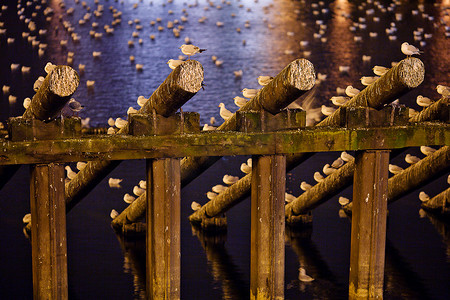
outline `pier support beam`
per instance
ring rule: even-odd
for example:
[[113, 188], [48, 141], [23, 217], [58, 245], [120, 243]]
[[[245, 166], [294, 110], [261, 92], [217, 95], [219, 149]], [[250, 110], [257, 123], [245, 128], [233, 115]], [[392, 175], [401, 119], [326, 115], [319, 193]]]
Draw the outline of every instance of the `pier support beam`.
[[349, 299], [383, 299], [383, 285], [385, 252], [387, 205], [387, 190], [389, 155], [389, 151], [363, 151], [357, 153], [354, 177], [352, 225], [351, 234], [350, 272], [349, 281]]
[[50, 164], [48, 165], [35, 165], [31, 167], [31, 191], [30, 189], [32, 224], [32, 262], [33, 284], [33, 295], [34, 299], [68, 299], [67, 262], [66, 229], [66, 220], [64, 190], [64, 166], [61, 164]]
[[146, 235], [147, 247], [147, 299], [180, 299], [180, 269], [181, 271], [180, 228], [180, 159], [171, 159], [147, 160], [147, 231]]
[[254, 156], [253, 159], [251, 201], [251, 258], [250, 299], [284, 299], [284, 274], [285, 252], [284, 238], [285, 228], [285, 215], [284, 211], [286, 160], [285, 156], [279, 155], [272, 155], [268, 156]]

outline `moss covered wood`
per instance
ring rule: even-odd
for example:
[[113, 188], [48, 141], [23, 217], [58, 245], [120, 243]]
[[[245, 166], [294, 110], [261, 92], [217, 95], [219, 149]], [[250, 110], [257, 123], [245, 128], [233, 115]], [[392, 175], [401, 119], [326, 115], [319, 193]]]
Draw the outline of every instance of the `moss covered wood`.
[[[199, 91], [202, 85], [204, 75], [202, 65], [197, 61], [193, 60], [189, 60], [174, 69], [165, 80], [153, 93], [149, 99], [139, 111], [142, 114], [151, 114], [154, 110], [156, 114], [168, 117], [176, 112], [179, 108]], [[66, 186], [66, 201], [68, 210], [74, 206], [87, 194], [110, 172], [121, 162], [119, 161], [102, 160], [104, 161], [92, 161], [87, 164], [85, 168], [76, 175]], [[127, 124], [116, 134], [128, 134], [129, 124]]]
[[[346, 103], [344, 107], [359, 106], [368, 106], [374, 108], [380, 108], [385, 104], [394, 100], [422, 83], [425, 72], [423, 63], [420, 59], [409, 57], [400, 62], [375, 82], [370, 85], [363, 90]], [[208, 207], [215, 206], [219, 208], [214, 211], [220, 213], [225, 212], [227, 207], [231, 207], [246, 198], [241, 196], [247, 191], [247, 196], [250, 189], [250, 180], [244, 178], [251, 175], [251, 173], [240, 180], [225, 191], [231, 195], [236, 194], [237, 197], [224, 201], [220, 194], [215, 199], [210, 201], [204, 206], [205, 208], [196, 212], [189, 217], [192, 220], [197, 220], [202, 218], [201, 213], [205, 213]], [[309, 153], [287, 155], [287, 171], [291, 170], [300, 163], [313, 155]], [[326, 118], [315, 126], [336, 126], [342, 123], [341, 117], [342, 115], [340, 107], [330, 116]], [[213, 217], [214, 215], [207, 214], [208, 217]]]
[[436, 120], [440, 120], [445, 122], [449, 122], [449, 115], [450, 113], [449, 108], [450, 102], [450, 98], [443, 97], [418, 113], [409, 120], [411, 122], [423, 122]]

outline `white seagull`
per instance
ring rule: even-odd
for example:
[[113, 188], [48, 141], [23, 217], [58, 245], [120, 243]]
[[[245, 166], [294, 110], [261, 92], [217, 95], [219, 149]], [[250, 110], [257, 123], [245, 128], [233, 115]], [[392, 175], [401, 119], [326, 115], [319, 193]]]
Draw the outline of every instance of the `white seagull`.
[[183, 44], [180, 48], [183, 54], [188, 56], [188, 58], [189, 60], [191, 55], [192, 56], [198, 53], [201, 53], [207, 50], [205, 49], [201, 49], [198, 47], [191, 44]]
[[225, 107], [224, 103], [220, 103], [219, 105], [220, 109], [220, 116], [226, 121], [230, 118], [232, 117], [233, 113], [227, 109]]
[[419, 49], [414, 46], [409, 44], [408, 42], [403, 42], [401, 46], [401, 52], [406, 55], [408, 56], [415, 55], [415, 54], [420, 55], [420, 53]]

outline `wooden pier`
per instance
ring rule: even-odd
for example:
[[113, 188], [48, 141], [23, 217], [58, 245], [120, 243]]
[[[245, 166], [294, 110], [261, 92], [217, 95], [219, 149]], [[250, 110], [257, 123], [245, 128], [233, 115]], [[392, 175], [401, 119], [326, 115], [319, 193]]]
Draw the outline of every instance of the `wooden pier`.
[[[34, 299], [67, 299], [67, 255], [65, 220], [66, 214], [115, 167], [123, 160], [145, 159], [147, 170], [147, 191], [111, 222], [118, 231], [146, 216], [146, 299], [180, 299], [181, 274], [180, 225], [181, 188], [204, 171], [222, 156], [249, 155], [253, 157], [252, 172], [190, 216], [190, 221], [205, 227], [216, 224], [222, 226], [227, 224], [219, 219], [224, 212], [250, 195], [251, 199], [251, 274], [249, 295], [251, 299], [284, 299], [285, 225], [294, 226], [312, 220], [309, 211], [353, 182], [353, 203], [346, 207], [352, 211], [352, 220], [349, 299], [371, 299], [383, 297], [384, 262], [387, 209], [388, 202], [435, 176], [449, 170], [450, 127], [448, 123], [448, 101], [444, 97], [437, 108], [433, 106], [414, 119], [409, 119], [404, 108], [384, 105], [419, 85], [424, 79], [424, 66], [419, 59], [408, 57], [315, 127], [305, 127], [305, 111], [284, 109], [290, 103], [314, 86], [315, 74], [313, 65], [305, 59], [295, 60], [283, 70], [246, 105], [215, 131], [201, 132], [198, 113], [175, 112], [200, 89], [203, 78], [203, 67], [198, 61], [190, 60], [177, 67], [153, 94], [137, 114], [129, 115], [127, 125], [114, 135], [82, 135], [79, 118], [54, 118], [78, 85], [78, 77], [71, 68], [59, 66], [49, 74], [24, 115], [18, 118], [11, 118], [8, 125], [8, 137], [0, 138], [0, 175], [17, 165], [31, 164], [31, 221]], [[329, 151], [356, 151], [356, 157], [310, 190], [285, 206], [285, 173], [315, 153]], [[389, 151], [423, 145], [445, 146], [404, 172], [388, 179]], [[90, 161], [69, 183], [64, 184], [64, 162]], [[438, 210], [448, 200], [448, 190], [430, 200], [430, 210]], [[61, 92], [48, 93], [51, 76], [59, 76]], [[400, 189], [396, 183], [405, 180], [408, 184]], [[0, 176], [0, 188], [6, 180]]]

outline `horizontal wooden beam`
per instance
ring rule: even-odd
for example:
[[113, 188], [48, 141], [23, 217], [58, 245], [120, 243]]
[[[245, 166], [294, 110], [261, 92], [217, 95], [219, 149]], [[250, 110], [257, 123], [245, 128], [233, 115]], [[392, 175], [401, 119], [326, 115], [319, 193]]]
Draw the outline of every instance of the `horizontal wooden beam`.
[[13, 142], [0, 139], [0, 165], [74, 162], [90, 160], [116, 160], [162, 158], [193, 156], [267, 155], [274, 154], [287, 154], [307, 152], [314, 152], [392, 149], [425, 145], [450, 145], [450, 125], [441, 123], [427, 123], [407, 126], [398, 126], [371, 128], [356, 128], [352, 129], [325, 127], [310, 128], [264, 133], [218, 132], [206, 132], [195, 134], [137, 137], [126, 135], [104, 136], [38, 141]]

